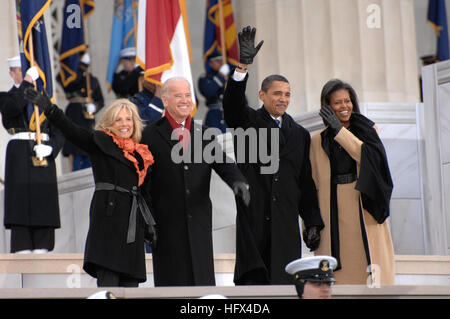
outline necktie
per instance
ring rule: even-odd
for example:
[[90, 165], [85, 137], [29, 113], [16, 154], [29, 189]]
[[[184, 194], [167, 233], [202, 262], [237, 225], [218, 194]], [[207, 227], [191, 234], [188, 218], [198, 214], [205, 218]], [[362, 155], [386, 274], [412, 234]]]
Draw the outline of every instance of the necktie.
[[281, 121], [278, 119], [274, 119], [274, 120], [276, 123], [279, 128], [280, 126]]

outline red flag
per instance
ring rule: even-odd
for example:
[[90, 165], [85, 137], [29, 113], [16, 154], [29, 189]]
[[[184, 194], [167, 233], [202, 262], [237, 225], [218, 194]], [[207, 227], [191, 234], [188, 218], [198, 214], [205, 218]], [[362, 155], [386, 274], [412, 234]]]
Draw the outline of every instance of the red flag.
[[187, 79], [191, 85], [192, 95], [194, 99], [194, 89], [190, 64], [190, 49], [185, 0], [139, 0], [138, 25], [137, 61], [145, 71], [145, 78], [154, 83], [161, 85], [167, 79], [176, 76], [181, 76]]

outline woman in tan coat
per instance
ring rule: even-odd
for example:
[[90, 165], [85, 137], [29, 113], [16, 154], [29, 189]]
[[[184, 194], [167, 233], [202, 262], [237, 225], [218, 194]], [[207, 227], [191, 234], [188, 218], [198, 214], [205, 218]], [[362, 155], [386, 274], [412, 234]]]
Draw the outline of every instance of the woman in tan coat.
[[321, 232], [321, 244], [314, 254], [334, 256], [339, 262], [334, 274], [338, 284], [368, 284], [373, 286], [394, 284], [394, 251], [388, 223], [389, 205], [393, 185], [383, 144], [378, 136], [377, 128], [373, 122], [360, 114], [357, 97], [353, 87], [337, 79], [326, 83], [322, 90], [320, 114], [327, 128], [312, 137], [310, 154], [313, 178], [317, 188], [321, 212], [325, 227]]

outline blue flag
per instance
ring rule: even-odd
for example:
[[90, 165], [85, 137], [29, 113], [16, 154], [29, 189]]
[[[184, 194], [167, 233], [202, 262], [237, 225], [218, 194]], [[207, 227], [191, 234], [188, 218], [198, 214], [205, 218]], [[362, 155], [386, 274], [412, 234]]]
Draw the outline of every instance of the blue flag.
[[66, 87], [76, 79], [78, 67], [80, 59], [80, 55], [87, 50], [87, 45], [85, 40], [84, 27], [84, 20], [94, 11], [95, 5], [93, 0], [88, 1], [84, 0], [66, 0], [63, 10], [63, 26], [61, 39], [60, 58], [60, 76], [62, 85]]
[[445, 0], [429, 0], [428, 14], [427, 19], [429, 23], [435, 30], [437, 37], [437, 49], [436, 60], [441, 61], [447, 60], [450, 58], [449, 39], [446, 10]]
[[[231, 67], [238, 65], [238, 47], [236, 27], [234, 21], [233, 9], [231, 0], [224, 0], [220, 1], [216, 0], [206, 0], [206, 14], [204, 35], [203, 54], [204, 65], [207, 72], [209, 72], [211, 68], [207, 60], [209, 55], [214, 54], [222, 54], [222, 46], [225, 46], [227, 62]], [[226, 42], [222, 45], [222, 39]], [[225, 31], [223, 35], [221, 34], [222, 30]], [[221, 10], [219, 7], [220, 3], [222, 6]], [[222, 16], [220, 13], [222, 10]]]
[[120, 58], [120, 51], [125, 48], [136, 47], [136, 36], [138, 1], [136, 0], [125, 0], [121, 2], [116, 0], [113, 19], [108, 66], [107, 73], [107, 78], [106, 78], [108, 90], [111, 90], [114, 74], [117, 68]]
[[[40, 91], [44, 90], [51, 99], [53, 94], [51, 67], [44, 20], [43, 15], [46, 9], [50, 6], [51, 0], [20, 0], [20, 18], [22, 33], [23, 37], [20, 44], [22, 72], [24, 77], [29, 67], [36, 66], [39, 72], [39, 78], [36, 82], [37, 90]], [[29, 104], [28, 112], [30, 123], [29, 125], [31, 130], [35, 130], [35, 123], [33, 105]], [[42, 115], [39, 124], [46, 118]]]

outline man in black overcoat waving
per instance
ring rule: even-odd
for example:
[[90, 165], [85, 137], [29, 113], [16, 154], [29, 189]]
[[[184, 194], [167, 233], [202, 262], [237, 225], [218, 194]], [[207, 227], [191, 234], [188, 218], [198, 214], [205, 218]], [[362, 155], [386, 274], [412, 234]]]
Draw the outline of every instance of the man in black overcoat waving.
[[[234, 129], [235, 153], [239, 167], [250, 184], [251, 201], [249, 207], [245, 207], [241, 202], [237, 201], [237, 218], [236, 263], [234, 281], [236, 285], [261, 284], [287, 284], [292, 283], [284, 270], [284, 266], [292, 260], [301, 257], [301, 239], [298, 216], [300, 216], [306, 227], [304, 234], [305, 243], [312, 250], [316, 249], [320, 241], [320, 230], [324, 226], [320, 215], [315, 185], [312, 178], [309, 156], [310, 136], [308, 131], [298, 124], [286, 113], [290, 100], [290, 86], [288, 80], [280, 75], [271, 75], [263, 80], [258, 96], [264, 105], [256, 110], [246, 104], [245, 93], [248, 76], [247, 68], [263, 44], [262, 40], [255, 48], [254, 44], [256, 28], [245, 27], [238, 35], [240, 50], [239, 64], [228, 80], [223, 99], [224, 116], [227, 126]], [[242, 147], [241, 134], [249, 136], [256, 136], [257, 141], [249, 142]]]

